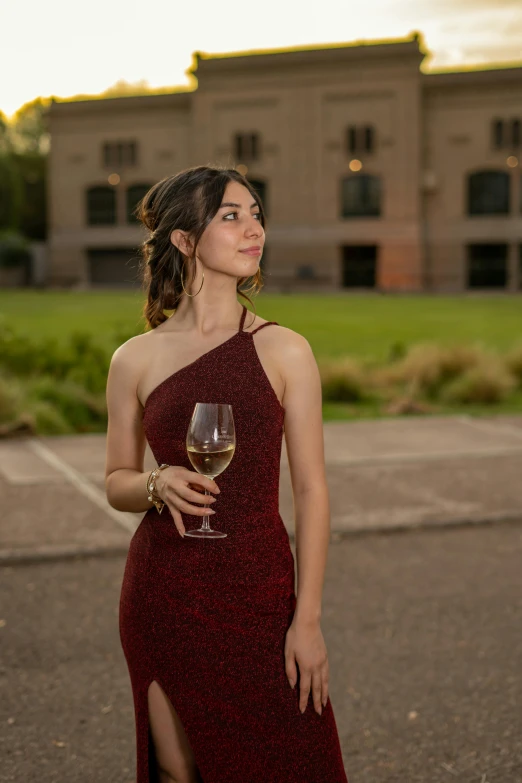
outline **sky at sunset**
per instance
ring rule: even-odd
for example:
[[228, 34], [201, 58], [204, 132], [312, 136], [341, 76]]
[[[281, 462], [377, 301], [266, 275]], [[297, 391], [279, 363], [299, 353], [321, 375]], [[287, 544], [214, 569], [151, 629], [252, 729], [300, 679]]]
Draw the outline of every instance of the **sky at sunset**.
[[407, 37], [412, 31], [419, 30], [432, 57], [425, 63], [428, 70], [476, 65], [522, 63], [522, 0], [367, 0], [355, 3], [348, 0], [323, 0], [319, 3], [305, 4], [296, 0], [265, 0], [261, 3], [220, 0], [181, 3], [163, 0], [89, 0], [89, 4], [61, 0], [3, 3], [0, 12], [2, 43], [0, 51], [0, 110], [10, 117], [22, 104], [39, 96], [69, 97], [79, 93], [96, 94], [121, 80], [133, 83], [146, 80], [151, 88], [189, 85], [186, 73], [194, 51], [218, 53], [277, 48], [334, 44]]

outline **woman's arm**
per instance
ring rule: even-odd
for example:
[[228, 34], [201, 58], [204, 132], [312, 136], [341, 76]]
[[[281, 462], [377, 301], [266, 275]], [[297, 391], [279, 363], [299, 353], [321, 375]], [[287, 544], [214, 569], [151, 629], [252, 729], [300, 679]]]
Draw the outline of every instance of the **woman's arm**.
[[[110, 505], [118, 510], [136, 512], [145, 511], [152, 507], [152, 502], [148, 500], [147, 481], [150, 471], [143, 471], [146, 442], [143, 426], [142, 407], [137, 395], [138, 381], [146, 369], [146, 354], [138, 340], [143, 341], [145, 336], [138, 336], [126, 342], [113, 354], [107, 380], [107, 396], [108, 418], [105, 483], [107, 498]], [[185, 532], [181, 512], [194, 515], [202, 515], [215, 512], [207, 505], [214, 501], [190, 486], [194, 484], [219, 494], [219, 489], [215, 481], [183, 466], [171, 466], [160, 473], [156, 482], [156, 491], [166, 505], [180, 534]], [[195, 507], [194, 503], [204, 504]]]
[[139, 353], [131, 340], [118, 348], [113, 355], [108, 374], [106, 394], [108, 413], [108, 422], [106, 448], [106, 464], [105, 479], [107, 499], [110, 505], [120, 511], [141, 512], [153, 507], [149, 500], [146, 485], [149, 472], [144, 471], [144, 458], [146, 443], [142, 420], [142, 409], [136, 393], [141, 370], [139, 359]]
[[284, 400], [285, 410], [285, 438], [293, 490], [296, 537], [297, 571], [296, 610], [288, 634], [285, 654], [287, 675], [293, 688], [296, 681], [295, 660], [300, 671], [300, 708], [305, 710], [311, 685], [315, 709], [321, 714], [321, 703], [326, 704], [328, 692], [328, 658], [320, 626], [323, 584], [330, 533], [330, 518], [329, 497], [325, 471], [321, 381], [316, 361], [308, 341], [298, 333], [290, 332], [286, 340], [281, 341], [280, 355], [283, 359], [285, 384]]

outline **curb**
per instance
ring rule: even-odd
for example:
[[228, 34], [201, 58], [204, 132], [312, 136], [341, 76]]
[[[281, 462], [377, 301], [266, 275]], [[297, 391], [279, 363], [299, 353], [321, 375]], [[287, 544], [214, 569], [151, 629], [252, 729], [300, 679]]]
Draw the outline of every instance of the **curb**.
[[0, 551], [0, 566], [15, 565], [22, 565], [35, 563], [61, 561], [80, 558], [99, 557], [111, 557], [126, 556], [128, 552], [128, 544], [105, 546], [101, 545], [89, 546], [49, 546], [21, 549], [7, 549]]
[[[502, 524], [522, 524], [522, 510], [510, 512], [489, 514], [481, 517], [456, 517], [451, 519], [438, 521], [432, 520], [426, 522], [398, 524], [387, 526], [380, 525], [376, 526], [353, 527], [343, 530], [332, 530], [330, 536], [330, 543], [336, 543], [351, 537], [360, 537], [370, 535], [383, 535], [413, 532], [431, 532], [435, 530], [483, 526]], [[96, 557], [122, 557], [128, 554], [128, 544], [105, 546], [101, 545], [89, 546], [48, 546], [23, 549], [7, 549], [0, 551], [0, 566], [19, 565], [70, 560], [74, 559]], [[291, 543], [295, 545], [295, 532], [288, 533]]]
[[432, 532], [433, 530], [483, 526], [502, 524], [522, 524], [522, 509], [511, 512], [495, 512], [479, 517], [456, 517], [444, 520], [433, 520], [384, 526], [380, 525], [375, 526], [355, 527], [341, 531], [337, 530], [331, 532], [331, 541], [336, 542], [352, 536], [379, 535], [413, 532]]

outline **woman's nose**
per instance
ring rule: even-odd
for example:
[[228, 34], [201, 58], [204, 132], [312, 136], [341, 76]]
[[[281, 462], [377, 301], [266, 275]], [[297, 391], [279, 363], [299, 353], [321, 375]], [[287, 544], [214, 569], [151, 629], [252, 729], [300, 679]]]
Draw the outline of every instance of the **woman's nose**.
[[249, 233], [257, 235], [257, 236], [261, 236], [263, 232], [263, 228], [260, 223], [258, 219], [253, 219], [249, 225], [248, 230]]

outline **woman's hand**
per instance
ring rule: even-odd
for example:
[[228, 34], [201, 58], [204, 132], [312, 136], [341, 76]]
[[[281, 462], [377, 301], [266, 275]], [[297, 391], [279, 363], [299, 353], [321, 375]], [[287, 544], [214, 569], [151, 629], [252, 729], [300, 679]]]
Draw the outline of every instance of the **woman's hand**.
[[306, 708], [311, 686], [314, 706], [318, 714], [322, 714], [322, 706], [326, 706], [328, 695], [329, 667], [326, 647], [319, 622], [304, 623], [296, 621], [295, 617], [286, 633], [285, 648], [285, 668], [291, 687], [295, 687], [297, 680], [296, 661], [299, 667], [300, 679], [300, 689], [299, 706], [302, 714]]
[[[198, 485], [214, 493], [219, 493], [220, 489], [215, 481], [197, 472], [193, 472], [182, 466], [171, 466], [161, 471], [156, 480], [156, 492], [169, 509], [179, 533], [183, 538], [185, 531], [181, 512], [192, 515], [198, 515], [215, 514], [214, 510], [205, 504], [214, 503], [216, 499], [190, 488], [190, 484]], [[191, 505], [191, 503], [204, 503], [205, 507]]]

